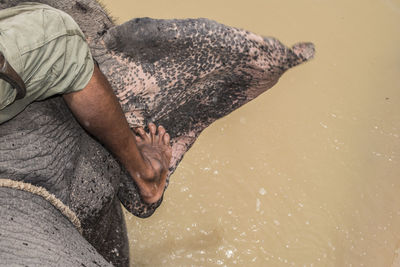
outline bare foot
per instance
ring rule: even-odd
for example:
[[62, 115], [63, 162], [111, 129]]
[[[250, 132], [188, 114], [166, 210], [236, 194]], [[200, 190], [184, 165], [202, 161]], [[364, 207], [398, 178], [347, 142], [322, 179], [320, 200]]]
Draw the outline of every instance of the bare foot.
[[146, 133], [142, 127], [134, 129], [135, 133], [137, 134], [136, 139], [137, 146], [142, 156], [146, 166], [140, 170], [135, 171], [131, 175], [139, 187], [140, 193], [143, 200], [148, 203], [155, 203], [160, 199], [164, 191], [170, 161], [172, 154], [172, 149], [170, 145], [170, 136], [162, 126], [157, 127], [152, 123], [148, 123], [149, 133]]

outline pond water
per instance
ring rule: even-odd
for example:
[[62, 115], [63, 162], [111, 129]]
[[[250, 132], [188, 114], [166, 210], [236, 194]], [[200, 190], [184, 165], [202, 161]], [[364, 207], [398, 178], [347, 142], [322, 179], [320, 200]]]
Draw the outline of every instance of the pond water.
[[191, 0], [145, 1], [107, 0], [103, 1], [119, 23], [135, 17], [171, 18], [206, 17], [228, 25], [246, 29], [261, 35], [276, 37], [289, 46], [299, 41], [315, 42], [317, 53], [315, 59], [285, 73], [276, 86], [253, 101], [207, 128], [201, 135], [173, 175], [162, 205], [152, 217], [145, 220], [126, 215], [134, 266], [400, 266], [400, 135], [400, 0], [296, 0], [198, 1]]

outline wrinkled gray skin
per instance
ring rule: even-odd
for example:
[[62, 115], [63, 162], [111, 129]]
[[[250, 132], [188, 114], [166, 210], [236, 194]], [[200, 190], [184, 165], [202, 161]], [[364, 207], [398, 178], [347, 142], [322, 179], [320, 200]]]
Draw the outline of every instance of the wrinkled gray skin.
[[[215, 120], [228, 114], [273, 86], [286, 70], [313, 57], [314, 47], [309, 43], [298, 44], [289, 49], [273, 38], [264, 38], [251, 33], [222, 25], [207, 19], [173, 20], [135, 19], [117, 27], [96, 1], [92, 0], [65, 1], [47, 0], [39, 1], [69, 13], [78, 23], [86, 35], [94, 57], [109, 80], [131, 126], [145, 125], [149, 122], [164, 125], [172, 137], [173, 156], [170, 168], [170, 175], [201, 132]], [[60, 96], [45, 101], [33, 103], [27, 109], [12, 120], [0, 126], [0, 176], [41, 186], [54, 194], [74, 211], [81, 220], [84, 230], [83, 236], [107, 260], [118, 266], [128, 266], [128, 246], [125, 225], [120, 206], [120, 202], [134, 215], [144, 218], [150, 216], [161, 203], [162, 199], [157, 203], [149, 205], [142, 202], [135, 185], [116, 160], [97, 142], [82, 129], [70, 113]], [[7, 231], [18, 233], [18, 229], [31, 228], [28, 223], [16, 224], [14, 229], [1, 228], [9, 218], [0, 216], [0, 233]], [[24, 235], [33, 242], [45, 242], [50, 236]], [[10, 7], [21, 1], [0, 1], [0, 8]], [[75, 234], [65, 242], [75, 242], [79, 237]], [[0, 259], [5, 254], [0, 240]], [[50, 209], [41, 201], [44, 210]], [[48, 227], [48, 223], [40, 221]], [[16, 217], [20, 216], [16, 210]]]
[[0, 188], [0, 220], [1, 224], [0, 231], [0, 266], [111, 266], [95, 249], [87, 240], [85, 240], [69, 221], [47, 201], [40, 197], [24, 191], [6, 188]]

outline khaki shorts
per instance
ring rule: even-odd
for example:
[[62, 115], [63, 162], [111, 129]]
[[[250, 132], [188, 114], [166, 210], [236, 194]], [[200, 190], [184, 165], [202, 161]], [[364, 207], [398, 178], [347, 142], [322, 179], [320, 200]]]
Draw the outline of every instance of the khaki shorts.
[[14, 117], [33, 101], [42, 100], [56, 94], [62, 94], [81, 90], [87, 85], [93, 73], [94, 63], [88, 45], [82, 32], [77, 24], [70, 16], [63, 12], [46, 5], [35, 3], [25, 3], [12, 8], [0, 10], [0, 49], [7, 60], [26, 84], [27, 92], [23, 99], [15, 100], [16, 90], [3, 80], [0, 80], [0, 124]]

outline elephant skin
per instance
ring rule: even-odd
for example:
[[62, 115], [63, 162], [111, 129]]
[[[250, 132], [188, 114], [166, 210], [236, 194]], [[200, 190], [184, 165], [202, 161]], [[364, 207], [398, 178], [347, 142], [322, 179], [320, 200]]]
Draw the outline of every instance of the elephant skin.
[[94, 248], [89, 242], [85, 240], [69, 221], [58, 210], [42, 197], [20, 190], [9, 188], [0, 188], [0, 253], [1, 257], [0, 266], [112, 266]]
[[[112, 86], [131, 127], [143, 126], [150, 122], [163, 125], [170, 134], [173, 154], [168, 179], [201, 132], [214, 121], [228, 114], [272, 87], [286, 70], [312, 58], [314, 54], [314, 46], [310, 43], [298, 43], [289, 49], [274, 38], [262, 37], [252, 33], [220, 24], [207, 19], [161, 20], [146, 18], [133, 19], [117, 27], [101, 6], [94, 0], [62, 1], [44, 0], [39, 1], [69, 13], [78, 23], [86, 36], [93, 55]], [[60, 97], [54, 97], [45, 101], [33, 103], [16, 117], [0, 126], [0, 176], [44, 187], [72, 209], [80, 219], [83, 227], [83, 237], [108, 261], [118, 266], [129, 266], [129, 253], [125, 224], [121, 209], [120, 202], [134, 215], [144, 218], [152, 215], [162, 201], [149, 205], [143, 202], [133, 181], [122, 167], [107, 150], [80, 127]], [[0, 8], [10, 7], [24, 1], [0, 1]]]

